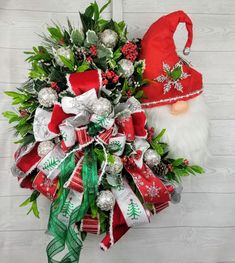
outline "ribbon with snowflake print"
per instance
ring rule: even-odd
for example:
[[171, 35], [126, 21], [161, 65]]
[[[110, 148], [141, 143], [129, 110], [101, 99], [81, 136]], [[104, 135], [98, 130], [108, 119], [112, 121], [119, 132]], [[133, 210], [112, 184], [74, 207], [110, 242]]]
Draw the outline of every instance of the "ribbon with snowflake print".
[[141, 194], [143, 199], [146, 203], [150, 203], [154, 204], [155, 203], [159, 204], [168, 202], [170, 200], [169, 191], [159, 178], [155, 176], [150, 168], [145, 164], [144, 163], [142, 167], [141, 168], [136, 165], [132, 157], [128, 158], [127, 157], [124, 163], [124, 166], [127, 171], [132, 177], [134, 181], [136, 186]]

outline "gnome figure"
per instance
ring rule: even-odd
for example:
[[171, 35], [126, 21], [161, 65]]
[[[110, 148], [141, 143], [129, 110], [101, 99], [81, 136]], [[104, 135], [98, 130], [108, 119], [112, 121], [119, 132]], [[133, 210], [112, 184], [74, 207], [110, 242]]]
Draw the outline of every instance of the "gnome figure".
[[148, 127], [154, 127], [156, 133], [164, 128], [168, 129], [163, 138], [168, 144], [173, 158], [185, 157], [192, 163], [198, 163], [202, 164], [205, 158], [208, 133], [208, 123], [206, 105], [202, 95], [203, 90], [202, 75], [185, 62], [177, 55], [173, 35], [179, 23], [185, 22], [188, 33], [188, 38], [184, 50], [185, 55], [189, 55], [193, 37], [192, 24], [191, 19], [182, 11], [177, 11], [162, 17], [149, 27], [142, 40], [142, 49], [140, 58], [145, 60], [145, 68], [144, 77], [149, 80], [149, 84], [143, 88], [146, 96], [142, 101], [142, 106], [145, 110], [148, 118]]

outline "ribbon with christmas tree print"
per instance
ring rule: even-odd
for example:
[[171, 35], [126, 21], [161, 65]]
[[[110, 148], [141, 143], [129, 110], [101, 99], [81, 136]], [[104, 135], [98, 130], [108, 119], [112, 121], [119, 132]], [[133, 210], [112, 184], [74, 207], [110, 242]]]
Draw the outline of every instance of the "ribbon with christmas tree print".
[[[90, 146], [85, 149], [82, 165], [82, 170], [83, 192], [79, 192], [69, 189], [63, 187], [75, 168], [74, 154], [70, 154], [60, 165], [60, 183], [61, 187], [59, 197], [52, 204], [49, 223], [48, 226], [48, 231], [55, 237], [49, 244], [47, 248], [48, 260], [49, 263], [56, 263], [77, 262], [79, 259], [80, 253], [82, 246], [82, 236], [76, 225], [78, 223], [84, 218], [90, 206], [91, 210], [95, 204], [95, 200], [97, 192], [98, 183], [97, 166], [97, 160], [92, 146]], [[61, 252], [68, 251], [68, 252], [60, 261], [56, 261], [54, 258], [59, 256]]]
[[149, 218], [150, 214], [148, 210], [143, 207], [143, 206], [129, 185], [126, 180], [123, 180], [123, 184], [116, 188], [113, 188], [112, 191], [116, 199], [116, 203], [110, 216], [111, 220], [109, 230], [105, 237], [102, 241], [100, 245], [103, 250], [106, 250], [115, 243], [127, 232], [129, 228], [135, 226], [135, 225], [149, 222]]

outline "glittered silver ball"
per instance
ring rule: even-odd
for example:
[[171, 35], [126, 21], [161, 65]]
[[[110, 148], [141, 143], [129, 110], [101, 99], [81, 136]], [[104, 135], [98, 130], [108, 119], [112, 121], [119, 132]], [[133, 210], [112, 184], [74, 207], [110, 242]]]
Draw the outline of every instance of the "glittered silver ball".
[[108, 29], [105, 30], [101, 33], [100, 33], [99, 37], [101, 41], [106, 47], [110, 48], [114, 48], [116, 45], [118, 41], [118, 35], [115, 31]]
[[185, 55], [189, 55], [191, 51], [189, 47], [186, 47], [183, 51], [184, 56]]
[[108, 162], [108, 163], [105, 169], [106, 173], [113, 175], [117, 175], [117, 174], [121, 173], [121, 172], [123, 168], [123, 164], [121, 158], [117, 156], [113, 155], [114, 161], [115, 162]]
[[49, 107], [53, 106], [54, 103], [58, 100], [58, 96], [56, 92], [56, 91], [51, 88], [44, 88], [40, 90], [38, 94], [38, 100], [41, 105], [45, 107]]
[[70, 59], [71, 50], [67, 48], [63, 47], [62, 47], [58, 48], [58, 49], [54, 51], [54, 57], [56, 61], [56, 63], [60, 66], [64, 66], [64, 64], [61, 59], [60, 56], [62, 56], [66, 58], [66, 59]]
[[96, 114], [100, 116], [106, 116], [106, 117], [111, 114], [112, 110], [112, 106], [110, 101], [108, 99], [104, 98], [103, 99], [102, 97], [98, 99], [94, 104], [92, 108], [93, 112]]
[[129, 60], [125, 59], [121, 59], [118, 63], [120, 65], [123, 75], [128, 78], [129, 77], [134, 73], [134, 67], [133, 63]]
[[49, 153], [54, 147], [54, 143], [50, 141], [44, 141], [39, 143], [37, 151], [39, 156], [42, 157], [43, 157]]
[[112, 209], [115, 203], [115, 198], [111, 191], [107, 190], [103, 191], [101, 191], [98, 196], [96, 202], [97, 205], [101, 210], [108, 211]]
[[151, 168], [160, 163], [161, 158], [156, 151], [152, 149], [148, 149], [144, 154], [144, 160], [147, 165]]

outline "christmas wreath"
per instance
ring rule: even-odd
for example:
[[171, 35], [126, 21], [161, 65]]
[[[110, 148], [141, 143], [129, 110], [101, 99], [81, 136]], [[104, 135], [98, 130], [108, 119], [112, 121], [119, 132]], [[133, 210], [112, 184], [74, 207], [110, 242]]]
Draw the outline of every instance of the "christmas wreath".
[[[144, 95], [143, 87], [149, 82], [142, 76], [145, 66], [144, 61], [138, 59], [140, 48], [140, 39], [127, 40], [127, 29], [125, 23], [102, 19], [100, 15], [110, 1], [100, 9], [95, 1], [80, 16], [83, 30], [76, 29], [68, 19], [68, 26], [64, 28], [56, 24], [48, 28], [49, 34], [42, 36], [42, 44], [27, 53], [27, 60], [31, 65], [28, 79], [16, 92], [10, 91], [5, 93], [12, 98], [12, 105], [17, 105], [18, 111], [7, 111], [2, 114], [14, 125], [15, 132], [20, 138], [16, 141], [20, 146], [14, 156], [15, 161], [11, 171], [18, 179], [21, 187], [31, 189], [33, 194], [20, 206], [30, 206], [28, 213], [32, 211], [35, 216], [39, 218], [37, 199], [42, 195], [52, 201], [47, 231], [53, 236], [47, 248], [48, 262], [77, 262], [87, 233], [105, 234], [100, 246], [105, 251], [121, 238], [133, 225], [150, 222], [150, 217], [168, 206], [169, 201], [179, 202], [182, 189], [180, 182], [182, 176], [204, 172], [202, 168], [196, 165], [190, 166], [185, 158], [174, 159], [168, 158], [168, 148], [166, 143], [160, 142], [165, 130], [161, 131], [157, 136], [153, 136], [153, 129], [147, 126], [147, 119], [139, 101]], [[55, 259], [63, 251], [61, 260]]]

